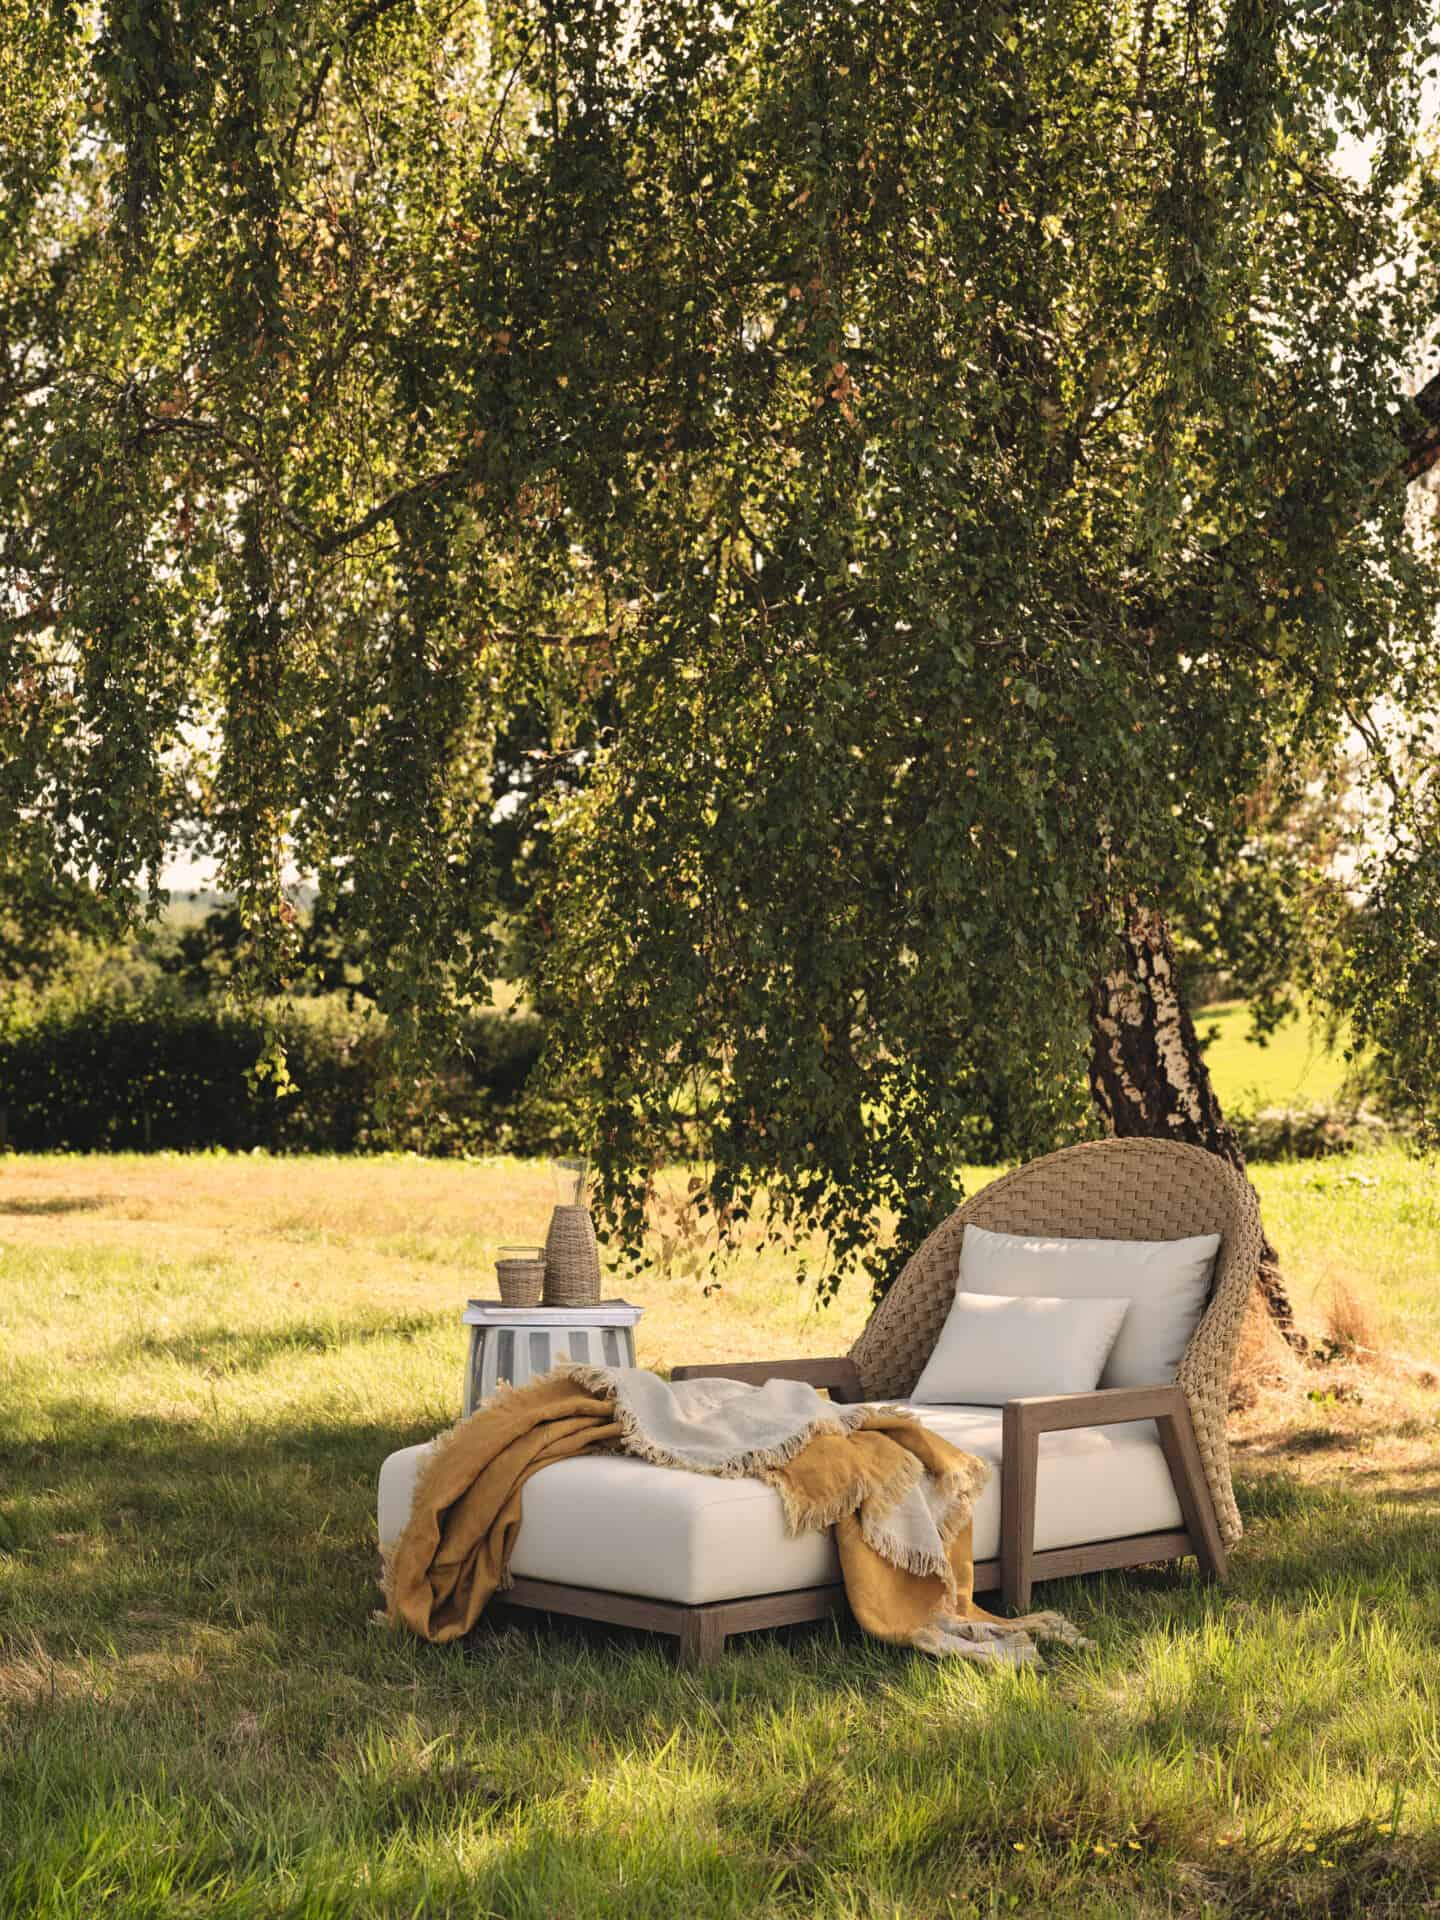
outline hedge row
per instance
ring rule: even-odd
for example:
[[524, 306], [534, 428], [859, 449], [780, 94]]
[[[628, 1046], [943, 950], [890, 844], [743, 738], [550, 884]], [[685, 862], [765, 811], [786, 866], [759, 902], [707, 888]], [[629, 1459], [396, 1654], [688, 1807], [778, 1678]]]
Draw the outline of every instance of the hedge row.
[[[542, 1027], [533, 1016], [480, 1015], [470, 1025], [461, 1048], [441, 1072], [391, 1091], [385, 1103], [384, 1026], [335, 1002], [304, 1002], [279, 1020], [291, 1086], [283, 1092], [253, 1070], [270, 1037], [260, 1023], [201, 999], [117, 999], [54, 1003], [18, 1031], [0, 1037], [0, 1143], [21, 1151], [93, 1151], [224, 1148], [347, 1153], [398, 1147], [440, 1155], [505, 1151], [537, 1153], [573, 1148], [563, 1105], [538, 1091]], [[1396, 1129], [1364, 1106], [1275, 1109], [1233, 1116], [1247, 1158], [1258, 1161], [1316, 1157], [1376, 1144]], [[964, 1160], [981, 1164], [1024, 1158], [1058, 1143], [998, 1078], [975, 1088], [977, 1111], [958, 1146]]]
[[1248, 1162], [1263, 1162], [1318, 1158], [1370, 1149], [1409, 1135], [1412, 1129], [1402, 1121], [1388, 1119], [1365, 1105], [1314, 1105], [1290, 1108], [1267, 1108], [1234, 1116], [1232, 1121]]
[[384, 1038], [382, 1024], [328, 1005], [284, 1014], [278, 1024], [292, 1086], [283, 1092], [253, 1070], [270, 1037], [261, 1022], [204, 1002], [101, 1002], [50, 1009], [22, 1030], [0, 1038], [0, 1137], [17, 1151], [95, 1151], [221, 1148], [344, 1153], [398, 1147], [442, 1154], [495, 1151], [544, 1152], [566, 1144], [563, 1109], [533, 1090], [542, 1030], [534, 1017], [480, 1016], [471, 1023], [458, 1056], [436, 1075], [408, 1083], [383, 1106]]

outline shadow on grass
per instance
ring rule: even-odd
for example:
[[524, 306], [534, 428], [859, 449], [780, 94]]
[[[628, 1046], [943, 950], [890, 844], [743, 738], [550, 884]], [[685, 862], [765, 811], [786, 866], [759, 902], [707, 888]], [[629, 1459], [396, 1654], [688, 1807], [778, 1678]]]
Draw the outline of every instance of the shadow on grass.
[[1335, 1428], [1317, 1426], [1299, 1429], [1281, 1436], [1271, 1443], [1273, 1452], [1279, 1455], [1304, 1456], [1312, 1454], [1347, 1450], [1354, 1445], [1350, 1434]]
[[[655, 1636], [498, 1610], [463, 1647], [430, 1648], [374, 1631], [373, 1477], [385, 1451], [431, 1431], [429, 1418], [407, 1432], [368, 1419], [112, 1415], [76, 1397], [53, 1400], [45, 1440], [0, 1447], [4, 1505], [24, 1508], [22, 1536], [0, 1560], [0, 1674], [35, 1641], [49, 1651], [22, 1675], [26, 1739], [0, 1755], [0, 1811], [9, 1773], [39, 1846], [72, 1806], [89, 1821], [53, 1872], [80, 1871], [92, 1831], [115, 1835], [115, 1885], [155, 1861], [181, 1861], [179, 1884], [201, 1902], [213, 1876], [255, 1881], [253, 1912], [285, 1912], [275, 1874], [293, 1877], [308, 1853], [366, 1866], [366, 1897], [337, 1893], [336, 1914], [446, 1911], [545, 1916], [861, 1912], [835, 1876], [886, 1891], [874, 1910], [940, 1913], [934, 1889], [1014, 1886], [1036, 1912], [1079, 1912], [1095, 1893], [1093, 1842], [1137, 1828], [1137, 1850], [1202, 1866], [1220, 1915], [1410, 1913], [1440, 1846], [1381, 1839], [1374, 1825], [1301, 1836], [1280, 1821], [1273, 1843], [1230, 1855], [1212, 1849], [1218, 1815], [1176, 1755], [1210, 1755], [1258, 1795], [1271, 1762], [1264, 1739], [1239, 1736], [1290, 1617], [1314, 1599], [1315, 1694], [1275, 1730], [1292, 1751], [1339, 1740], [1355, 1709], [1344, 1666], [1323, 1661], [1331, 1625], [1377, 1594], [1423, 1593], [1434, 1553], [1430, 1519], [1277, 1472], [1241, 1480], [1248, 1535], [1224, 1591], [1173, 1565], [1044, 1585], [1037, 1604], [1063, 1608], [1098, 1638], [1106, 1668], [1062, 1654], [1036, 1683], [951, 1674], [832, 1621], [736, 1639], [714, 1671], [680, 1674]], [[1138, 1857], [1106, 1867], [1137, 1912], [1172, 1910]], [[455, 1834], [454, 1883], [433, 1838]], [[181, 1796], [172, 1831], [144, 1827]], [[1403, 1688], [1369, 1711], [1406, 1712]], [[256, 1831], [272, 1835], [274, 1858], [256, 1853]]]
[[1440, 1459], [1433, 1455], [1422, 1461], [1406, 1464], [1388, 1463], [1376, 1471], [1380, 1484], [1374, 1496], [1382, 1501], [1393, 1502], [1401, 1506], [1428, 1502], [1440, 1512]]
[[0, 1201], [0, 1215], [27, 1217], [57, 1216], [66, 1214], [102, 1210], [112, 1202], [104, 1196], [56, 1196], [43, 1199], [31, 1199], [13, 1198]]
[[158, 1614], [172, 1627], [249, 1625], [305, 1642], [364, 1627], [376, 1603], [375, 1486], [380, 1461], [396, 1446], [432, 1436], [434, 1416], [402, 1428], [362, 1418], [250, 1421], [228, 1414], [108, 1414], [92, 1402], [69, 1397], [49, 1402], [43, 1433], [0, 1442], [0, 1611], [11, 1627], [83, 1656], [125, 1652], [126, 1622]]
[[[0, 1576], [6, 1612], [17, 1625], [80, 1654], [106, 1655], [115, 1647], [117, 1624], [159, 1612], [170, 1625], [252, 1625], [293, 1638], [295, 1659], [320, 1642], [333, 1662], [341, 1637], [365, 1628], [376, 1602], [375, 1485], [380, 1462], [393, 1448], [432, 1436], [434, 1412], [405, 1427], [345, 1416], [257, 1421], [222, 1413], [112, 1415], [77, 1397], [51, 1401], [42, 1435], [0, 1442]], [[1432, 1577], [1435, 1518], [1421, 1506], [1421, 1490], [1403, 1504], [1303, 1484], [1280, 1472], [1243, 1478], [1238, 1489], [1249, 1532], [1235, 1555], [1230, 1588], [1205, 1587], [1189, 1564], [1173, 1563], [1043, 1586], [1035, 1604], [1067, 1611], [1105, 1644], [1157, 1626], [1220, 1619], [1253, 1603], [1301, 1606], [1308, 1596], [1372, 1598]], [[484, 1664], [498, 1628], [525, 1625], [506, 1637], [542, 1666], [553, 1657], [628, 1663], [641, 1648], [670, 1652], [663, 1638], [507, 1610], [481, 1626], [465, 1654]], [[833, 1625], [731, 1640], [723, 1672], [782, 1647], [806, 1658], [837, 1644]], [[435, 1672], [430, 1650], [398, 1642], [397, 1657], [422, 1692]]]
[[[0, 1483], [10, 1501], [41, 1497], [49, 1504], [103, 1513], [144, 1511], [147, 1500], [157, 1520], [172, 1511], [204, 1513], [206, 1500], [251, 1475], [280, 1480], [330, 1511], [371, 1512], [380, 1461], [394, 1448], [434, 1436], [434, 1414], [402, 1426], [338, 1417], [307, 1420], [254, 1420], [223, 1413], [218, 1420], [204, 1413], [107, 1414], [91, 1401], [76, 1398], [51, 1401], [44, 1433], [32, 1439], [0, 1440]], [[257, 1526], [273, 1532], [281, 1515], [259, 1508], [252, 1515]], [[153, 1544], [169, 1553], [184, 1552], [185, 1541], [158, 1540]], [[192, 1542], [197, 1551], [209, 1544], [202, 1538]]]
[[247, 1331], [216, 1325], [164, 1336], [148, 1333], [134, 1335], [112, 1347], [106, 1357], [107, 1363], [159, 1358], [223, 1372], [259, 1372], [276, 1360], [300, 1354], [333, 1355], [346, 1348], [394, 1340], [408, 1342], [441, 1328], [454, 1329], [454, 1312], [410, 1312], [377, 1320], [292, 1321], [272, 1328]]

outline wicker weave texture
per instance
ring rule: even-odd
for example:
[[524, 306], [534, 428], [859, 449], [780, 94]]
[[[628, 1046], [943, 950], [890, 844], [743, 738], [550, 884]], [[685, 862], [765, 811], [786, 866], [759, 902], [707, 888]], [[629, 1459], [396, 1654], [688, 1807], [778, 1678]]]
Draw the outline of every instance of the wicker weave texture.
[[601, 1279], [597, 1239], [590, 1210], [583, 1206], [557, 1206], [553, 1211], [545, 1248], [544, 1303], [555, 1306], [584, 1306], [593, 1304], [600, 1299]]
[[498, 1288], [502, 1304], [512, 1307], [525, 1307], [540, 1304], [547, 1270], [545, 1260], [500, 1259], [496, 1264]]
[[1241, 1322], [1258, 1270], [1262, 1238], [1256, 1199], [1248, 1183], [1218, 1157], [1198, 1148], [1160, 1140], [1130, 1139], [1085, 1143], [1036, 1160], [985, 1187], [931, 1234], [907, 1264], [851, 1349], [867, 1400], [905, 1398], [912, 1390], [934, 1346], [953, 1299], [965, 1226], [972, 1222], [991, 1231], [1073, 1238], [1166, 1239], [1215, 1232], [1221, 1235], [1210, 1299], [1181, 1360], [1177, 1380], [1186, 1394], [1222, 1537], [1231, 1546], [1242, 1531], [1232, 1487], [1226, 1426], [1231, 1368]]

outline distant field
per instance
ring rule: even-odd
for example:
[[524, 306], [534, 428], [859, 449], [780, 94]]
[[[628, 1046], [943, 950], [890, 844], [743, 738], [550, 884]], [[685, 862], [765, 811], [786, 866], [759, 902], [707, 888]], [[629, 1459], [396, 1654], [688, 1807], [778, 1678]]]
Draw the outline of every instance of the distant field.
[[[186, 1352], [198, 1352], [213, 1330], [212, 1366], [228, 1373], [229, 1319], [241, 1299], [252, 1330], [257, 1319], [295, 1327], [292, 1343], [300, 1354], [337, 1344], [329, 1329], [360, 1320], [406, 1328], [385, 1369], [401, 1405], [411, 1405], [443, 1352], [459, 1367], [458, 1311], [469, 1294], [493, 1293], [493, 1260], [499, 1244], [542, 1240], [554, 1192], [546, 1163], [499, 1157], [481, 1162], [208, 1154], [0, 1157], [0, 1285], [7, 1303], [0, 1331], [13, 1354], [34, 1353], [28, 1336], [73, 1316], [77, 1331], [97, 1325], [92, 1297], [98, 1288], [107, 1319], [121, 1313], [143, 1326], [152, 1359], [167, 1351], [160, 1330], [187, 1330]], [[1394, 1148], [1333, 1161], [1283, 1163], [1252, 1168], [1272, 1237], [1282, 1249], [1298, 1306], [1318, 1317], [1336, 1280], [1363, 1290], [1399, 1338], [1440, 1345], [1440, 1187], [1432, 1166]], [[685, 1360], [842, 1351], [863, 1323], [867, 1304], [858, 1281], [823, 1313], [794, 1281], [795, 1256], [756, 1244], [731, 1263], [707, 1299], [695, 1274], [649, 1270], [636, 1288], [648, 1309], [638, 1337], [641, 1364], [665, 1368]], [[963, 1178], [971, 1194], [997, 1175], [998, 1168], [968, 1168]], [[283, 1358], [286, 1342], [276, 1337], [267, 1349], [267, 1369]]]
[[1218, 1095], [1224, 1107], [1252, 1109], [1269, 1106], [1294, 1106], [1329, 1102], [1337, 1095], [1348, 1068], [1342, 1050], [1328, 1050], [1322, 1027], [1304, 1010], [1285, 1022], [1266, 1043], [1251, 1039], [1248, 1008], [1243, 1001], [1211, 1004], [1194, 1016], [1203, 1042], [1213, 1030], [1214, 1036], [1205, 1047], [1206, 1059]]

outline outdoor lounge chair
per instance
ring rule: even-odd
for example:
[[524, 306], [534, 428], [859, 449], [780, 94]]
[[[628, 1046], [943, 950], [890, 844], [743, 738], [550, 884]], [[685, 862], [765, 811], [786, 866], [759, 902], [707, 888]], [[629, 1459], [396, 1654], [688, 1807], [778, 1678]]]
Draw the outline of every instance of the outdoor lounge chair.
[[[1224, 1579], [1227, 1551], [1242, 1531], [1231, 1484], [1226, 1428], [1230, 1372], [1240, 1323], [1257, 1272], [1261, 1239], [1256, 1201], [1247, 1183], [1221, 1160], [1198, 1149], [1157, 1140], [1116, 1140], [1080, 1145], [1037, 1160], [987, 1185], [928, 1237], [844, 1358], [675, 1367], [672, 1378], [804, 1379], [840, 1400], [906, 1404], [951, 1307], [964, 1231], [971, 1224], [1001, 1233], [1084, 1239], [1165, 1240], [1215, 1232], [1221, 1236], [1209, 1296], [1172, 1382], [986, 1405], [911, 1407], [927, 1425], [998, 1467], [974, 1509], [975, 1590], [1001, 1590], [1008, 1606], [1027, 1610], [1033, 1581], [1195, 1556], [1203, 1576]], [[654, 1465], [627, 1455], [590, 1454], [552, 1465], [529, 1481], [505, 1604], [674, 1634], [683, 1662], [700, 1665], [717, 1655], [729, 1634], [823, 1617], [844, 1607], [838, 1560], [829, 1533], [786, 1534], [779, 1494], [759, 1480], [714, 1478]], [[385, 1461], [379, 1489], [379, 1539], [389, 1544], [402, 1530], [425, 1446], [413, 1446]], [[574, 1585], [575, 1568], [585, 1567], [590, 1584]]]

